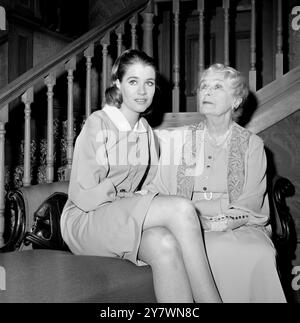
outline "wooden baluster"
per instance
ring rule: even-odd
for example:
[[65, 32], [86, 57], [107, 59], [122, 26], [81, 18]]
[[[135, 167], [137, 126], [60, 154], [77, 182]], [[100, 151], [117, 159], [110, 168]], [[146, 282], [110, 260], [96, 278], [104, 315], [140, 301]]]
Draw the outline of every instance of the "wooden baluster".
[[277, 3], [278, 4], [277, 11], [277, 43], [276, 62], [276, 78], [278, 78], [283, 75], [283, 53], [282, 49], [283, 45], [282, 32], [282, 0], [278, 0]]
[[4, 213], [5, 211], [5, 132], [6, 134], [5, 127], [5, 122], [0, 121], [0, 247], [4, 246], [4, 241], [3, 237], [5, 225]]
[[198, 0], [198, 9], [197, 7], [199, 14], [199, 54], [198, 73], [198, 79], [200, 79], [200, 77], [203, 71], [205, 66], [204, 57], [205, 53], [204, 34], [204, 19], [205, 21], [204, 14], [205, 4], [205, 0]]
[[56, 83], [56, 76], [54, 72], [51, 72], [45, 79], [45, 83], [47, 87], [47, 99], [48, 103], [47, 116], [47, 159], [46, 157], [47, 165], [47, 183], [52, 183], [54, 178], [54, 151], [53, 118], [53, 88]]
[[256, 5], [255, 0], [251, 0], [251, 34], [250, 55], [250, 63], [249, 80], [249, 84], [250, 90], [255, 92], [256, 90], [257, 84], [256, 86], [257, 81], [256, 77]]
[[8, 121], [9, 113], [8, 114], [9, 109], [7, 104], [2, 109], [0, 109], [0, 246], [1, 248], [4, 244], [4, 240], [3, 236], [4, 232], [5, 224], [4, 214], [5, 210], [5, 135], [6, 131], [5, 129], [5, 125]]
[[[5, 210], [5, 133], [6, 133], [5, 129], [5, 125], [8, 121], [8, 105], [4, 105], [6, 106], [0, 108], [0, 248], [4, 246], [4, 240], [3, 236], [4, 232], [5, 224], [4, 214]], [[0, 30], [6, 30], [6, 15], [5, 8], [1, 6], [0, 9]]]
[[108, 33], [101, 39], [102, 51], [102, 90], [101, 94], [102, 96], [102, 100], [103, 102], [105, 97], [105, 93], [108, 83], [108, 47], [110, 44], [110, 33]]
[[[204, 36], [204, 19], [205, 0], [198, 0], [197, 3], [197, 9], [199, 13], [199, 52], [198, 71], [198, 81], [199, 83], [200, 79], [205, 67], [204, 57], [205, 53]], [[198, 83], [197, 90], [197, 105], [198, 109], [200, 108], [199, 101], [199, 92], [198, 94], [199, 89], [199, 85]]]
[[74, 78], [73, 73], [75, 69], [76, 71], [76, 57], [73, 57], [72, 59], [68, 61], [65, 65], [65, 69], [67, 70], [68, 74], [67, 78], [68, 82], [68, 108], [67, 137], [67, 169], [70, 170], [72, 166], [73, 150], [73, 144], [74, 138], [73, 134], [74, 124], [74, 103], [73, 105], [74, 97], [74, 85], [73, 80]]
[[92, 59], [94, 55], [94, 45], [93, 43], [84, 51], [84, 55], [86, 59], [86, 96], [85, 105], [86, 119], [91, 113], [91, 73], [92, 63]]
[[180, 91], [179, 87], [180, 79], [180, 75], [179, 54], [179, 49], [180, 51], [179, 42], [179, 12], [180, 8], [179, 7], [180, 1], [178, 0], [173, 0], [173, 4], [174, 26], [174, 52], [173, 73], [173, 81], [172, 102], [172, 112], [179, 112], [180, 96]]
[[230, 0], [223, 0], [224, 18], [224, 63], [225, 65], [229, 65], [230, 64], [229, 59], [229, 16]]
[[118, 56], [120, 56], [123, 50], [122, 38], [125, 31], [124, 24], [123, 22], [115, 31], [117, 35], [117, 43], [118, 51], [117, 49]]
[[0, 247], [4, 246], [4, 241], [3, 237], [5, 225], [4, 212], [5, 214], [5, 132], [6, 134], [5, 127], [5, 122], [0, 121]]
[[8, 121], [8, 105], [6, 105], [1, 109], [0, 110], [0, 248], [4, 246], [4, 239], [3, 237], [5, 225], [4, 213], [5, 211], [5, 133], [6, 133], [5, 129], [5, 125]]
[[129, 22], [131, 26], [131, 48], [133, 49], [137, 49], [137, 41], [136, 26], [138, 22], [138, 17], [139, 16], [135, 15], [129, 20]]
[[24, 166], [23, 185], [24, 187], [32, 185], [31, 184], [31, 105], [33, 102], [33, 87], [31, 87], [23, 94], [21, 98], [23, 103], [25, 104], [25, 108], [24, 110], [25, 116], [24, 137]]
[[143, 18], [143, 25], [142, 23], [143, 31], [143, 51], [152, 57], [153, 55], [153, 26], [154, 28], [153, 19], [154, 15], [153, 10], [153, 3], [154, 2], [150, 1], [145, 11], [141, 14]]

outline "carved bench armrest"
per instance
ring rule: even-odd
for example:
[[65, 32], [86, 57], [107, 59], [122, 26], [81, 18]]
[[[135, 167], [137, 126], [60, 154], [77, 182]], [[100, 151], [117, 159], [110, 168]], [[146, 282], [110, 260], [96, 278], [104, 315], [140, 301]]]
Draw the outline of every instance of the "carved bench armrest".
[[271, 210], [272, 218], [273, 240], [277, 248], [286, 247], [294, 243], [296, 238], [294, 222], [286, 202], [286, 198], [293, 196], [295, 192], [295, 188], [288, 178], [276, 176], [273, 181], [272, 185], [271, 198]]
[[5, 226], [4, 237], [6, 242], [5, 246], [0, 249], [0, 252], [12, 251], [20, 248], [26, 231], [26, 214], [23, 196], [20, 190], [13, 190], [9, 191], [6, 197], [5, 216]]
[[5, 218], [5, 230], [4, 237], [6, 243], [4, 247], [0, 249], [0, 252], [11, 251], [25, 247], [24, 239], [26, 232], [29, 232], [33, 226], [34, 222], [34, 214], [45, 200], [54, 193], [57, 192], [67, 193], [68, 187], [68, 182], [53, 182], [55, 183], [33, 185], [15, 190], [9, 191], [6, 197]]

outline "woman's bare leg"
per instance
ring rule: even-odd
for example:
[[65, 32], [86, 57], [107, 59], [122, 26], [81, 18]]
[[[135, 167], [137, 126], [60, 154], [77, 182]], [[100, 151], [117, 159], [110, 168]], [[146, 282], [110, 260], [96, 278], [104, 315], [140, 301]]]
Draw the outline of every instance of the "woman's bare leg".
[[189, 281], [185, 268], [180, 248], [173, 234], [168, 230], [162, 227], [153, 227], [143, 232], [138, 255], [139, 259], [150, 265], [152, 269], [154, 286], [156, 297], [158, 302], [162, 302], [189, 303], [193, 302], [193, 298]]
[[169, 230], [175, 237], [181, 249], [185, 268], [188, 275], [194, 298], [196, 302], [221, 302], [221, 300], [213, 279], [206, 255], [200, 223], [193, 204], [190, 200], [175, 196], [156, 196], [153, 200], [147, 214], [144, 224], [144, 230], [159, 226], [162, 226]]

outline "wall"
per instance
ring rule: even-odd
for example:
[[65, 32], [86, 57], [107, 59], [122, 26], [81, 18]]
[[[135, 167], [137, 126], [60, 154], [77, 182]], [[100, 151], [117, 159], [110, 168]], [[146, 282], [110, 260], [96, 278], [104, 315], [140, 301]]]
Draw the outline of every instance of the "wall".
[[[60, 51], [71, 41], [54, 33], [48, 32], [35, 31], [33, 34], [33, 67], [41, 63]], [[63, 65], [56, 70], [57, 79], [56, 84], [54, 88], [54, 118], [59, 117], [61, 109], [66, 110], [66, 104], [65, 102], [66, 98], [61, 98], [62, 93], [67, 97], [67, 79], [65, 70]], [[36, 93], [40, 93], [41, 89], [45, 89], [44, 81], [41, 80], [35, 85]], [[46, 104], [46, 95], [44, 95], [44, 100], [39, 101], [46, 111], [47, 102]], [[42, 117], [40, 114], [35, 114], [33, 110], [33, 117], [37, 118]], [[59, 75], [63, 75], [60, 77], [65, 79], [60, 82], [59, 79]], [[31, 128], [34, 136], [34, 122]], [[41, 107], [39, 105], [39, 110]], [[46, 133], [46, 130], [43, 131]]]
[[142, 3], [145, 1], [141, 0], [89, 0], [89, 21], [90, 27], [95, 27], [97, 24], [105, 19], [109, 18], [120, 11], [128, 6], [133, 3]]
[[8, 66], [7, 62], [8, 54], [8, 47], [7, 43], [4, 43], [0, 45], [0, 88], [4, 87], [8, 82], [8, 71], [7, 66]]
[[[276, 173], [291, 180], [297, 190], [294, 196], [288, 199], [288, 203], [292, 214], [294, 216], [295, 222], [299, 236], [300, 238], [300, 212], [299, 214], [300, 206], [300, 110], [259, 134], [264, 140], [268, 155], [268, 162], [270, 167], [274, 168]], [[300, 102], [299, 107], [300, 109]]]
[[[287, 148], [289, 157], [288, 159], [292, 159], [293, 161], [291, 170], [288, 169], [289, 163], [286, 164], [286, 169], [285, 171], [292, 181], [296, 188], [296, 192], [295, 196], [289, 199], [289, 205], [296, 224], [298, 244], [295, 254], [295, 258], [293, 262], [293, 266], [300, 266], [300, 214], [299, 210], [300, 204], [300, 151], [299, 147], [300, 143], [300, 110], [290, 117], [286, 123], [286, 127], [281, 129], [286, 130], [287, 135], [286, 136], [289, 143]], [[288, 44], [289, 52], [289, 68], [292, 69], [300, 64], [300, 14], [299, 7], [296, 15], [292, 15], [292, 10], [295, 6], [299, 6], [300, 4], [298, 0], [289, 0], [289, 15], [289, 40]], [[300, 290], [294, 290], [294, 298], [296, 302], [300, 303]], [[297, 272], [299, 277], [300, 271], [298, 270]], [[294, 25], [291, 23], [294, 19]], [[285, 128], [290, 126], [294, 128]], [[299, 285], [299, 278], [298, 279], [298, 287]], [[292, 131], [288, 129], [294, 129]], [[284, 156], [282, 159], [286, 159]], [[300, 102], [299, 107], [300, 109]]]
[[[259, 134], [264, 140], [267, 153], [269, 170], [274, 170], [278, 174], [289, 179], [295, 187], [295, 195], [287, 199], [287, 203], [295, 223], [298, 241], [297, 248], [295, 254], [295, 258], [293, 262], [293, 266], [300, 266], [300, 185], [300, 111], [298, 110], [297, 112], [266, 130]], [[300, 303], [300, 291], [294, 291], [294, 297], [296, 302]]]
[[[64, 38], [65, 37], [60, 37], [59, 38], [57, 34], [44, 32], [36, 31], [33, 34], [33, 67], [41, 63], [61, 50], [71, 41]], [[58, 76], [64, 72], [64, 66], [62, 66], [57, 70], [55, 71]], [[44, 87], [44, 83], [42, 79], [35, 87], [37, 89]], [[55, 103], [58, 101], [54, 98]]]
[[69, 40], [62, 38], [60, 38], [56, 35], [51, 35], [51, 33], [48, 33], [36, 31], [35, 33], [34, 31], [33, 48], [33, 66], [35, 66], [41, 62], [43, 60], [44, 60], [53, 55], [59, 51], [66, 46], [69, 42]]

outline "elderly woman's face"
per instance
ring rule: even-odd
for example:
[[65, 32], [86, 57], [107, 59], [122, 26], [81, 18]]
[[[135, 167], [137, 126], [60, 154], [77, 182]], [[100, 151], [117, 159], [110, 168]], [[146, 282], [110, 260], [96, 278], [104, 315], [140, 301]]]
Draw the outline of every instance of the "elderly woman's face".
[[223, 73], [217, 72], [209, 72], [201, 82], [200, 87], [200, 112], [208, 117], [209, 115], [216, 116], [223, 116], [231, 113], [236, 100], [233, 94], [233, 90], [228, 80], [224, 79]]

